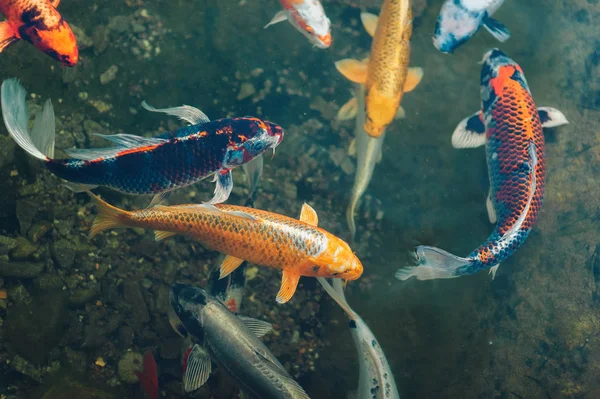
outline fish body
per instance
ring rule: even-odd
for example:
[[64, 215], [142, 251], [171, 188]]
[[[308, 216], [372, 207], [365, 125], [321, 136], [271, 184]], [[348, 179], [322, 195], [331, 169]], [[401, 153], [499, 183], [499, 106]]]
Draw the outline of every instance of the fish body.
[[0, 22], [0, 52], [20, 39], [23, 39], [65, 66], [74, 66], [78, 60], [78, 50], [75, 36], [67, 23], [56, 9], [61, 0], [0, 0], [0, 12], [6, 17], [6, 21]]
[[399, 399], [400, 397], [392, 372], [386, 357], [376, 338], [368, 326], [364, 321], [348, 304], [345, 297], [341, 281], [333, 280], [332, 285], [328, 283], [326, 279], [322, 278], [318, 278], [319, 282], [328, 293], [346, 313], [349, 320], [349, 327], [358, 354], [359, 372], [358, 386], [356, 398], [389, 399]]
[[156, 202], [173, 190], [195, 183], [214, 174], [217, 185], [212, 203], [223, 202], [228, 198], [233, 186], [231, 170], [260, 156], [269, 148], [274, 149], [283, 139], [283, 129], [275, 124], [252, 117], [228, 118], [211, 121], [199, 110], [188, 106], [157, 110], [143, 103], [146, 109], [178, 116], [192, 124], [180, 129], [149, 138], [125, 134], [99, 136], [115, 143], [114, 147], [94, 149], [74, 149], [65, 151], [72, 159], [54, 159], [54, 113], [51, 103], [47, 101], [42, 111], [37, 117], [31, 133], [27, 126], [28, 116], [25, 101], [26, 90], [14, 79], [8, 79], [2, 83], [1, 96], [4, 121], [8, 131], [18, 144], [31, 155], [43, 161], [52, 173], [67, 181], [77, 190], [89, 189], [98, 186], [105, 186], [125, 193], [136, 194], [154, 194]]
[[413, 90], [422, 78], [423, 72], [421, 68], [409, 68], [410, 48], [410, 39], [412, 35], [412, 12], [409, 0], [384, 0], [379, 17], [366, 13], [360, 15], [366, 30], [374, 37], [368, 61], [347, 60], [337, 61], [336, 66], [345, 77], [354, 82], [364, 84], [366, 92], [365, 102], [366, 110], [366, 120], [364, 126], [366, 133], [373, 137], [381, 137], [387, 127], [398, 114], [403, 93]]
[[470, 39], [482, 26], [486, 28], [491, 35], [498, 40], [502, 42], [506, 41], [510, 36], [509, 30], [499, 22], [491, 17], [502, 4], [505, 0], [446, 0], [442, 6], [440, 13], [435, 26], [433, 41], [435, 47], [443, 53], [452, 53], [461, 45]]
[[176, 331], [188, 334], [199, 344], [193, 348], [188, 359], [187, 368], [198, 370], [188, 376], [196, 382], [190, 387], [199, 387], [208, 379], [211, 369], [211, 359], [227, 372], [242, 389], [258, 398], [307, 399], [308, 395], [304, 391], [263, 343], [258, 339], [273, 327], [268, 323], [246, 317], [242, 318], [233, 314], [217, 299], [213, 297], [200, 288], [176, 283], [172, 288], [170, 294], [171, 313], [170, 320]]
[[417, 247], [416, 256], [420, 266], [404, 268], [398, 271], [396, 277], [402, 280], [415, 276], [419, 279], [450, 278], [473, 274], [488, 268], [494, 275], [500, 263], [511, 256], [524, 243], [536, 220], [543, 202], [546, 173], [545, 144], [542, 127], [553, 127], [568, 123], [564, 115], [558, 110], [546, 107], [536, 108], [528, 85], [521, 67], [500, 50], [492, 49], [484, 55], [481, 76], [481, 110], [461, 122], [453, 134], [452, 143], [455, 148], [472, 148], [485, 145], [490, 187], [487, 204], [490, 221], [495, 224], [494, 230], [485, 242], [464, 258], [453, 255], [438, 248], [423, 246]]
[[93, 196], [92, 197], [101, 208], [92, 228], [91, 237], [106, 229], [121, 227], [139, 227], [157, 230], [156, 238], [160, 240], [176, 234], [182, 234], [194, 239], [211, 249], [228, 255], [222, 263], [220, 277], [224, 278], [246, 261], [262, 266], [277, 268], [283, 271], [282, 285], [276, 299], [280, 303], [287, 302], [293, 295], [297, 287], [300, 276], [323, 277], [334, 277], [350, 280], [359, 278], [364, 268], [345, 241], [316, 226], [318, 218], [315, 211], [307, 204], [303, 206], [300, 220], [258, 209], [223, 204], [211, 205], [207, 204], [168, 206], [156, 206], [142, 210], [129, 212], [118, 209]]
[[328, 48], [331, 44], [330, 21], [327, 17], [320, 0], [279, 0], [284, 9], [278, 12], [273, 18], [265, 27], [287, 20], [315, 46], [319, 48]]

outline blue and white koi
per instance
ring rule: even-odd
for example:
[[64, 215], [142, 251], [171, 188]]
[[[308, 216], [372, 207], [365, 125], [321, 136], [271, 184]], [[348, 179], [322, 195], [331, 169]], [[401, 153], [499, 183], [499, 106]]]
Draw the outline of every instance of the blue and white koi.
[[443, 5], [436, 23], [433, 41], [434, 46], [443, 53], [453, 53], [455, 49], [470, 39], [483, 25], [492, 36], [501, 42], [506, 41], [510, 36], [509, 30], [499, 22], [491, 17], [502, 4], [505, 0], [446, 0]]

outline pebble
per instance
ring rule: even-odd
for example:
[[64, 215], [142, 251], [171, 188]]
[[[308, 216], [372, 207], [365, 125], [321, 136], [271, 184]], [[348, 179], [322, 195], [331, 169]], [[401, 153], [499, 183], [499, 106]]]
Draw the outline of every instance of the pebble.
[[115, 80], [116, 78], [117, 73], [119, 70], [118, 66], [113, 64], [104, 72], [100, 75], [100, 80], [101, 84], [105, 85]]
[[253, 96], [256, 92], [255, 86], [251, 83], [249, 82], [245, 82], [241, 84], [240, 89], [236, 98], [239, 101], [247, 98]]
[[141, 354], [134, 352], [126, 352], [121, 358], [118, 363], [118, 371], [119, 379], [123, 382], [129, 384], [134, 384], [140, 381], [139, 380], [135, 372], [143, 372], [143, 357]]

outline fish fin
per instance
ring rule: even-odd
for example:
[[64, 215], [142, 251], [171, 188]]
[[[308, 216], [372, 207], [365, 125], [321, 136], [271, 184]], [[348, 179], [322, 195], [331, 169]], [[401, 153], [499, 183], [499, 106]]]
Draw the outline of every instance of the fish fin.
[[333, 279], [333, 285], [328, 282], [325, 278], [321, 277], [317, 277], [317, 280], [336, 303], [351, 317], [356, 314], [351, 308], [348, 303], [345, 297], [343, 289], [343, 282], [339, 279]]
[[264, 30], [265, 29], [272, 25], [288, 20], [288, 16], [289, 16], [288, 12], [286, 10], [282, 10], [278, 12], [277, 12], [270, 22], [264, 26]]
[[157, 230], [156, 232], [155, 230], [155, 241], [161, 241], [173, 236], [175, 236], [177, 233], [172, 232], [168, 231], [161, 231]]
[[422, 79], [424, 72], [421, 67], [410, 67], [408, 71], [404, 85], [403, 90], [404, 93], [410, 92], [415, 89], [415, 87], [419, 84]]
[[101, 199], [97, 196], [88, 191], [88, 194], [93, 202], [98, 206], [98, 214], [94, 220], [89, 235], [92, 238], [102, 231], [125, 226], [125, 225], [121, 219], [123, 215], [127, 214], [127, 212], [111, 205]]
[[216, 181], [216, 185], [213, 198], [209, 201], [203, 204], [217, 204], [226, 201], [229, 197], [233, 187], [232, 173], [230, 169], [225, 171], [220, 171], [215, 173], [213, 181]]
[[[257, 221], [257, 218], [248, 213], [241, 211], [228, 211], [220, 209], [212, 204], [204, 203], [202, 204], [176, 205], [176, 207], [185, 208], [190, 208], [205, 212], [212, 213], [225, 213], [237, 217], [249, 220]], [[157, 205], [156, 208], [160, 207], [163, 205]]]
[[220, 274], [219, 279], [222, 279], [226, 277], [239, 267], [245, 260], [238, 258], [228, 255], [227, 255], [221, 264], [220, 269]]
[[52, 159], [54, 156], [55, 132], [55, 116], [51, 100], [49, 99], [45, 101], [45, 102], [41, 111], [36, 114], [31, 132], [31, 138], [34, 146], [49, 158]]
[[403, 119], [407, 116], [406, 115], [404, 108], [402, 106], [398, 106], [398, 107], [394, 116], [394, 119], [398, 120], [399, 119]]
[[125, 150], [144, 149], [149, 150], [168, 141], [167, 139], [155, 138], [148, 138], [140, 136], [125, 134], [106, 135], [98, 134], [94, 134], [94, 136], [98, 136], [115, 144], [118, 146], [103, 148], [77, 149], [77, 148], [63, 150], [67, 155], [72, 158], [84, 160], [94, 160], [102, 158], [104, 159], [114, 157]]
[[356, 139], [354, 138], [352, 138], [349, 144], [348, 151], [348, 155], [352, 156], [356, 156]]
[[496, 264], [498, 265], [493, 266], [489, 269], [489, 273], [487, 273], [492, 275], [492, 280], [494, 280], [498, 269], [500, 265], [501, 264]]
[[165, 113], [169, 115], [175, 116], [191, 124], [192, 125], [203, 124], [211, 121], [208, 116], [199, 109], [188, 105], [184, 105], [177, 107], [173, 107], [158, 109], [154, 107], [143, 101], [141, 105], [146, 110], [150, 112], [154, 112]]
[[199, 344], [195, 344], [189, 354], [187, 360], [187, 367], [183, 376], [183, 383], [185, 392], [188, 393], [195, 391], [205, 384], [211, 374], [212, 368], [212, 363], [210, 358], [204, 349], [202, 349]]
[[345, 59], [335, 62], [335, 66], [340, 73], [349, 80], [356, 83], [365, 83], [367, 76], [367, 69], [368, 63], [366, 62], [353, 59]]
[[378, 16], [371, 13], [366, 12], [362, 12], [360, 15], [361, 21], [365, 29], [370, 36], [373, 37], [376, 31], [378, 23]]
[[146, 209], [151, 208], [155, 206], [163, 204], [166, 200], [172, 193], [171, 191], [167, 191], [165, 192], [159, 193], [153, 196], [153, 197]]
[[[54, 127], [44, 129], [42, 125], [46, 118], [50, 118], [50, 114], [54, 116], [51, 105], [47, 101], [41, 113], [37, 118], [37, 127], [35, 133], [41, 135], [46, 133], [49, 137], [35, 137], [29, 132], [28, 125], [29, 117], [26, 102], [26, 91], [17, 79], [12, 78], [5, 80], [2, 84], [0, 91], [0, 99], [3, 117], [6, 128], [13, 139], [20, 147], [32, 156], [45, 161], [52, 157], [48, 155], [53, 155], [54, 141]], [[35, 145], [43, 143], [43, 148], [39, 148]], [[47, 150], [48, 154], [43, 152]]]
[[338, 111], [336, 117], [337, 121], [349, 120], [355, 118], [357, 114], [358, 108], [357, 98], [353, 97], [343, 105]]
[[462, 120], [455, 129], [452, 136], [452, 144], [454, 148], [475, 148], [484, 145], [486, 141], [485, 126], [481, 118], [481, 114], [478, 110], [478, 112]]
[[286, 381], [286, 388], [294, 391], [290, 397], [301, 399], [310, 399], [310, 398], [300, 385], [292, 378], [282, 365], [273, 361], [260, 351], [255, 348], [254, 353], [259, 359], [255, 366], [259, 372], [265, 376], [270, 381], [274, 384], [280, 385], [282, 379]]
[[119, 152], [123, 151], [123, 147], [110, 147], [108, 148], [101, 148], [81, 149], [77, 148], [67, 149], [62, 150], [70, 157], [75, 159], [84, 160], [88, 160], [105, 159], [115, 157]]
[[143, 356], [143, 371], [135, 373], [139, 380], [142, 387], [148, 398], [159, 398], [158, 385], [158, 378], [157, 365], [154, 357], [151, 351], [146, 351]]
[[538, 111], [541, 122], [543, 128], [551, 128], [563, 125], [569, 123], [564, 114], [560, 111], [554, 108], [548, 107], [538, 107]]
[[406, 280], [414, 276], [419, 280], [442, 279], [460, 277], [454, 274], [458, 268], [470, 264], [471, 260], [454, 255], [438, 248], [427, 246], [419, 246], [416, 251], [419, 265], [412, 267], [406, 267], [397, 271], [395, 277], [400, 280]]
[[145, 137], [136, 135], [126, 134], [103, 135], [103, 134], [94, 133], [93, 135], [102, 138], [111, 142], [122, 148], [119, 150], [123, 150], [123, 148], [131, 149], [140, 147], [144, 147], [158, 145], [170, 141], [167, 139], [152, 137]]
[[316, 212], [311, 206], [306, 203], [304, 203], [302, 207], [300, 215], [299, 220], [304, 222], [313, 226], [317, 226], [318, 224], [318, 216]]
[[286, 303], [291, 299], [295, 292], [299, 283], [300, 275], [290, 270], [285, 269], [283, 270], [282, 281], [281, 286], [276, 298], [276, 301], [280, 304]]
[[55, 8], [57, 8], [60, 3], [60, 0], [51, 0], [51, 5]]
[[11, 26], [7, 21], [2, 21], [4, 22], [0, 22], [0, 53], [12, 44], [18, 41], [19, 39], [14, 30]]
[[497, 220], [497, 215], [493, 204], [492, 197], [492, 193], [490, 188], [486, 201], [486, 207], [490, 223], [495, 224]]
[[172, 306], [169, 306], [167, 312], [168, 319], [169, 323], [175, 332], [182, 338], [186, 340], [190, 339], [187, 331], [181, 320], [174, 310]]
[[255, 336], [259, 338], [265, 335], [273, 330], [272, 324], [265, 321], [260, 320], [245, 316], [238, 315], [238, 317], [244, 324]]
[[258, 190], [258, 187], [262, 178], [264, 162], [263, 156], [259, 155], [253, 159], [249, 162], [243, 164], [242, 167], [245, 173], [249, 188], [248, 199], [249, 201], [253, 202], [255, 196]]
[[493, 18], [487, 17], [484, 21], [484, 26], [487, 31], [497, 40], [501, 42], [504, 42], [509, 39], [511, 34], [509, 30], [501, 23]]
[[68, 182], [63, 182], [62, 185], [70, 190], [75, 193], [87, 192], [99, 186], [95, 185], [90, 185], [78, 183]]

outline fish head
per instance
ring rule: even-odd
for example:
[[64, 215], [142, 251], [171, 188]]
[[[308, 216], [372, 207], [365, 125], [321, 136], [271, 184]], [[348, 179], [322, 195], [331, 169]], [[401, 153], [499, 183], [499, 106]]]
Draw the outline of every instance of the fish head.
[[331, 23], [319, 1], [311, 0], [295, 3], [295, 12], [292, 13], [290, 21], [295, 28], [299, 31], [316, 47], [324, 49], [330, 47], [332, 40], [330, 31]]
[[485, 53], [481, 62], [482, 64], [480, 84], [481, 90], [483, 112], [485, 113], [490, 110], [498, 97], [503, 95], [504, 91], [509, 87], [513, 87], [515, 83], [519, 84], [523, 89], [529, 92], [529, 88], [522, 69], [518, 64], [499, 49], [495, 48]]
[[216, 299], [208, 295], [206, 291], [198, 287], [181, 284], [174, 284], [171, 289], [169, 296], [170, 307], [169, 314], [169, 321], [176, 332], [184, 337], [190, 334], [197, 339], [203, 338], [203, 311], [205, 307]]
[[75, 35], [66, 21], [62, 20], [59, 24], [52, 28], [46, 27], [41, 21], [32, 25], [25, 25], [19, 30], [22, 37], [33, 45], [39, 50], [45, 53], [65, 66], [71, 67], [77, 64], [79, 54]]
[[341, 278], [345, 280], [356, 280], [363, 274], [363, 266], [361, 262], [353, 252], [348, 244], [344, 241], [336, 237], [329, 237], [326, 250], [311, 262], [318, 266], [321, 266], [317, 276], [328, 277]]
[[450, 54], [454, 52], [454, 50], [467, 41], [475, 34], [482, 24], [482, 21], [485, 14], [485, 10], [471, 11], [460, 4], [462, 2], [450, 1], [445, 1], [435, 25], [433, 43], [436, 48], [443, 53]]
[[245, 117], [244, 119], [249, 125], [243, 134], [235, 134], [232, 138], [228, 147], [223, 164], [225, 168], [233, 168], [249, 162], [255, 158], [263, 154], [266, 150], [272, 149], [275, 154], [275, 148], [283, 141], [284, 131], [281, 127], [273, 123], [252, 117]]

